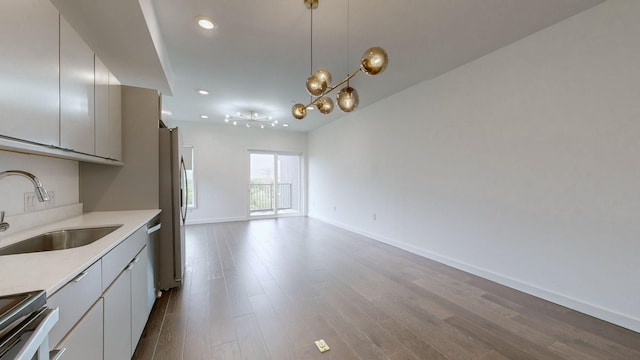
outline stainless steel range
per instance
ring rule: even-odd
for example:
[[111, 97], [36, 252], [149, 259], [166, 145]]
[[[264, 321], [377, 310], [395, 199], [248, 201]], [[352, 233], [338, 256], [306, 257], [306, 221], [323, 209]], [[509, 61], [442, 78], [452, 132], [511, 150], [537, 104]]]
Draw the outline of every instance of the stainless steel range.
[[34, 291], [30, 292], [10, 295], [0, 296], [0, 360], [33, 360], [58, 359], [63, 351], [49, 353], [48, 333], [58, 320], [58, 309], [52, 309], [46, 306], [46, 291]]

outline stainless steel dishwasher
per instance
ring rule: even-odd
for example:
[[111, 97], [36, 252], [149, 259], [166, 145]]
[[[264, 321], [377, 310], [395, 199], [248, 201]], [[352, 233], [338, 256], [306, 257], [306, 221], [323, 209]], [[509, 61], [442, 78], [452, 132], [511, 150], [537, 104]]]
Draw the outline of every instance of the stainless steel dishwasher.
[[30, 292], [10, 295], [0, 296], [0, 360], [56, 360], [61, 356], [64, 350], [49, 353], [48, 334], [59, 318], [58, 309], [52, 309], [46, 306], [46, 294], [44, 290]]

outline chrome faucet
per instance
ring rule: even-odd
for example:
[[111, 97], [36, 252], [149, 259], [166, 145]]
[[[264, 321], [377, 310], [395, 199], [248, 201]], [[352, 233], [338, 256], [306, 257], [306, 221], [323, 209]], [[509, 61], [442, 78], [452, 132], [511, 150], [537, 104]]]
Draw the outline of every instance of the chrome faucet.
[[30, 173], [25, 171], [17, 170], [9, 170], [0, 172], [0, 180], [8, 176], [16, 175], [28, 178], [34, 186], [36, 195], [39, 201], [41, 202], [50, 200], [49, 194], [37, 177]]
[[[17, 170], [9, 170], [0, 172], [0, 180], [8, 176], [16, 175], [28, 178], [34, 186], [36, 195], [39, 201], [41, 202], [50, 200], [49, 194], [37, 177], [30, 173], [25, 171]], [[9, 228], [9, 223], [4, 222], [5, 212], [1, 210], [0, 217], [0, 232], [5, 231]]]

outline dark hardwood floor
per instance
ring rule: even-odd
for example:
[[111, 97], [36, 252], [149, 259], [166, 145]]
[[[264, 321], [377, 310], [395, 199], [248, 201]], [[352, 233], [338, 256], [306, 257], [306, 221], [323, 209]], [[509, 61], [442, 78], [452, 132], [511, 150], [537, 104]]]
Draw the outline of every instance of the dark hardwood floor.
[[[183, 287], [166, 292], [156, 303], [133, 359], [181, 359], [360, 359], [364, 360], [383, 359], [401, 360], [416, 359], [515, 359], [519, 360], [536, 359], [640, 359], [640, 334], [596, 319], [315, 220], [301, 217], [194, 226], [187, 227], [187, 272]], [[332, 350], [321, 354], [313, 343], [323, 338]]]

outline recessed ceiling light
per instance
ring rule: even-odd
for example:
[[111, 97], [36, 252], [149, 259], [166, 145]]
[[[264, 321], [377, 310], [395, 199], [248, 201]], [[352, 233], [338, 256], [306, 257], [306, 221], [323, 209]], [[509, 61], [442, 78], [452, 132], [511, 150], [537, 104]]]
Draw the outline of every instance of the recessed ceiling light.
[[283, 127], [287, 127], [290, 125], [287, 124], [283, 124]]
[[172, 112], [168, 110], [163, 110], [161, 111], [162, 115], [164, 115], [171, 116], [172, 114]]
[[199, 116], [203, 119], [207, 119], [210, 117], [206, 115], [204, 115]]
[[199, 94], [204, 95], [208, 95], [209, 93], [209, 91], [204, 89], [199, 89], [198, 92]]
[[215, 28], [215, 25], [212, 19], [206, 16], [199, 16], [195, 18], [199, 26], [204, 29], [210, 30]]

